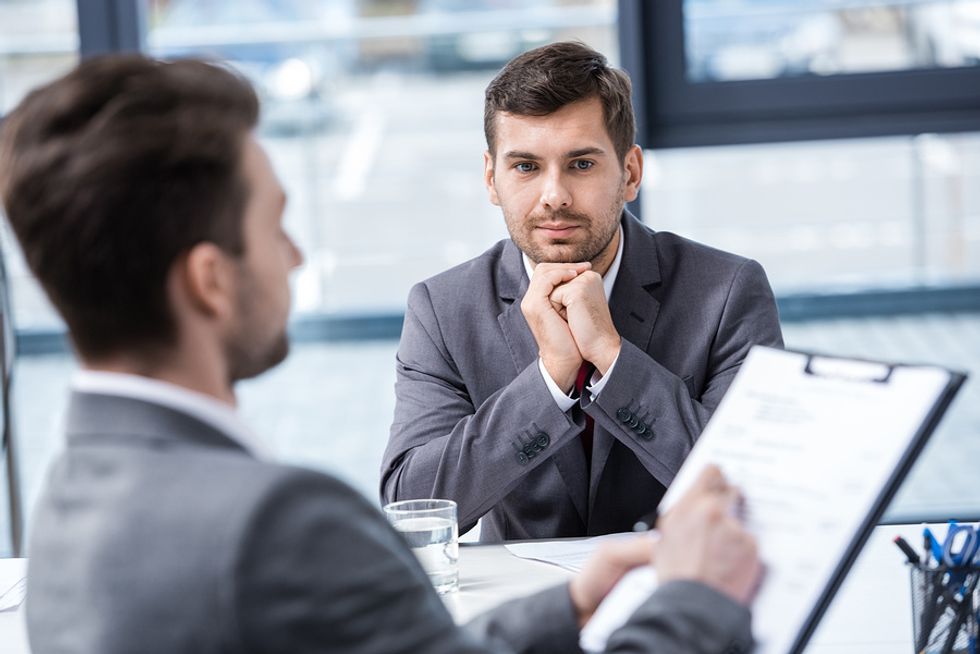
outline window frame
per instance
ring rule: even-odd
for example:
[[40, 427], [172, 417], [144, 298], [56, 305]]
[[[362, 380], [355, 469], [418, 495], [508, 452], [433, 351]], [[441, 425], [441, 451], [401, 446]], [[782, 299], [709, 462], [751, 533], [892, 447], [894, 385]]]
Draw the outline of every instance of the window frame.
[[636, 109], [639, 115], [638, 142], [645, 148], [683, 147], [916, 134], [927, 132], [958, 132], [980, 130], [980, 66], [821, 76], [815, 75], [758, 80], [695, 82], [687, 80], [683, 6], [684, 0], [619, 0], [622, 62], [636, 84]]

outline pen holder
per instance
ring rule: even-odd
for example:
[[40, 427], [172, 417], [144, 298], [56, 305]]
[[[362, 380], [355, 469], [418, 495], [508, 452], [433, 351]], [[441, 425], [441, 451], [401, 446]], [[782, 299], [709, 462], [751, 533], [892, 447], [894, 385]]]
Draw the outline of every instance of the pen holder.
[[977, 654], [977, 637], [978, 631], [977, 610], [980, 606], [977, 584], [980, 579], [980, 568], [975, 566], [951, 567], [944, 566], [928, 567], [921, 564], [910, 565], [915, 654]]

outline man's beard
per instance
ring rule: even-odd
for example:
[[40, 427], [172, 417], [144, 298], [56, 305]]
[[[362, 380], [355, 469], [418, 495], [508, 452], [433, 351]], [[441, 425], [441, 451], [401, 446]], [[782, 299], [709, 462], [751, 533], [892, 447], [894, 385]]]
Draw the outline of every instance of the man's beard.
[[246, 338], [236, 339], [228, 343], [226, 348], [229, 382], [233, 384], [238, 381], [255, 377], [281, 363], [288, 355], [290, 346], [287, 334], [284, 329], [271, 343], [252, 343]]
[[[512, 239], [519, 248], [523, 252], [535, 263], [564, 263], [593, 262], [603, 253], [613, 239], [619, 228], [620, 219], [625, 203], [623, 194], [621, 191], [608, 210], [608, 214], [598, 221], [586, 214], [566, 209], [561, 209], [545, 214], [533, 214], [526, 219], [513, 219], [505, 214], [505, 220]], [[576, 226], [587, 231], [587, 237], [584, 241], [576, 242], [571, 240], [553, 239], [543, 246], [536, 243], [532, 237], [538, 226], [544, 223], [558, 221]], [[604, 231], [594, 231], [599, 227]]]
[[276, 366], [287, 357], [290, 347], [285, 325], [281, 325], [278, 332], [270, 335], [268, 330], [263, 328], [263, 310], [251, 298], [259, 296], [246, 271], [243, 275], [237, 299], [237, 312], [239, 319], [237, 328], [227, 343], [225, 348], [229, 382], [233, 384], [237, 381], [254, 377]]

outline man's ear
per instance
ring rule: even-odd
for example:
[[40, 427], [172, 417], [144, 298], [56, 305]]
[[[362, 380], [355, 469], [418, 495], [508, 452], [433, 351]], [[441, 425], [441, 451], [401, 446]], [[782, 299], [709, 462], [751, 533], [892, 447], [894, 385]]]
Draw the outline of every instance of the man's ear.
[[626, 202], [634, 201], [638, 195], [643, 172], [643, 155], [642, 150], [638, 145], [634, 144], [627, 153], [624, 162], [625, 191], [624, 194]]
[[495, 186], [494, 171], [494, 160], [493, 155], [488, 151], [484, 151], [484, 179], [491, 203], [500, 207], [500, 203]]
[[179, 293], [185, 298], [187, 307], [213, 318], [229, 316], [234, 309], [236, 287], [235, 264], [230, 256], [213, 243], [203, 242], [194, 246], [174, 265], [178, 267], [175, 275]]

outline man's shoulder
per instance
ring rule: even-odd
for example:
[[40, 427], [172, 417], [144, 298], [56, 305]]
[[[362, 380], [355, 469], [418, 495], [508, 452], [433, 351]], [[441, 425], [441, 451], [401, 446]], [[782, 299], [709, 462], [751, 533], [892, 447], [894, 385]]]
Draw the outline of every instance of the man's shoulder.
[[[227, 487], [235, 498], [224, 498], [230, 502], [236, 498], [245, 505], [252, 504], [276, 503], [282, 501], [309, 500], [316, 503], [327, 498], [330, 502], [343, 503], [359, 503], [366, 500], [347, 483], [330, 473], [290, 464], [256, 459], [250, 456], [233, 456], [217, 450], [208, 451], [203, 449], [185, 457], [182, 464], [186, 481], [207, 476], [219, 485]], [[206, 484], [214, 483], [202, 480]]]
[[[495, 297], [501, 283], [506, 283], [503, 279], [507, 275], [502, 264], [505, 258], [511, 256], [519, 263], [519, 255], [509, 238], [499, 241], [480, 255], [455, 266], [415, 284], [409, 293], [409, 306], [415, 304], [423, 299], [437, 308], [450, 307], [454, 310], [467, 306], [483, 306]], [[519, 278], [520, 272], [516, 268], [509, 273]]]
[[463, 262], [424, 280], [419, 283], [433, 289], [453, 288], [472, 281], [485, 280], [494, 275], [504, 256], [505, 252], [509, 250], [508, 246], [511, 242], [508, 238], [499, 241], [478, 256]]
[[736, 270], [750, 260], [746, 257], [710, 246], [668, 231], [655, 231], [650, 230], [651, 243], [654, 243], [660, 257], [668, 265], [676, 263], [685, 265], [708, 266], [713, 269], [728, 270]]
[[[360, 494], [340, 479], [328, 473], [282, 463], [257, 459], [235, 448], [210, 446], [176, 438], [143, 441], [135, 435], [130, 443], [120, 441], [96, 442], [94, 447], [71, 445], [56, 460], [46, 486], [45, 501], [84, 492], [100, 499], [93, 506], [128, 514], [137, 513], [141, 504], [152, 500], [157, 507], [156, 519], [161, 527], [170, 524], [190, 525], [220, 518], [219, 523], [231, 529], [259, 507], [308, 497], [312, 501], [328, 500], [333, 503], [343, 504], [364, 501]], [[89, 470], [112, 469], [112, 475], [89, 474]], [[56, 500], [51, 507], [61, 506]]]

